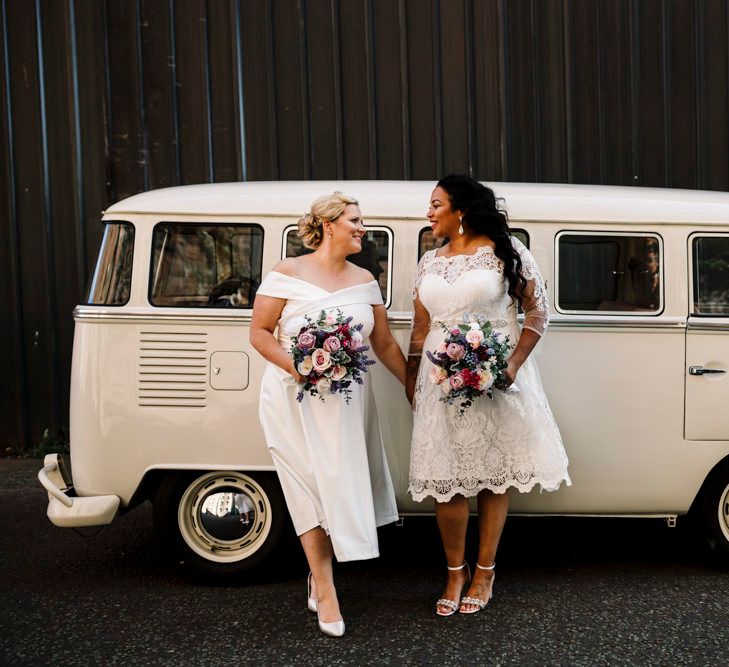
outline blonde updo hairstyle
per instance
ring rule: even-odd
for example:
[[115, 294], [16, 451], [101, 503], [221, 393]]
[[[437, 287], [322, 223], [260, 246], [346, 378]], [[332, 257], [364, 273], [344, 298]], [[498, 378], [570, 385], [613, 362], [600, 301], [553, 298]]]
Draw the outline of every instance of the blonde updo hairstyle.
[[298, 236], [306, 247], [314, 250], [319, 247], [323, 239], [325, 222], [332, 222], [338, 219], [344, 212], [347, 205], [359, 205], [357, 200], [339, 191], [335, 191], [331, 194], [321, 196], [312, 203], [309, 213], [305, 214], [298, 222]]

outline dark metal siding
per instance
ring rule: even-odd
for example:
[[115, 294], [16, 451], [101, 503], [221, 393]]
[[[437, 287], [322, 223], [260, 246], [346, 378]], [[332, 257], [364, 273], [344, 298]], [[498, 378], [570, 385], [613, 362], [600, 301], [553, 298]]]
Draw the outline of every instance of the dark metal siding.
[[2, 2], [0, 114], [0, 291], [4, 313], [0, 342], [5, 381], [0, 384], [0, 443], [27, 443], [38, 439], [44, 428], [58, 429], [67, 423], [68, 385], [73, 324], [70, 311], [80, 298], [100, 240], [99, 212], [111, 202], [143, 190], [184, 183], [238, 180], [352, 178], [431, 179], [450, 170], [467, 171], [485, 180], [574, 182], [729, 189], [729, 61], [726, 0], [10, 0]]

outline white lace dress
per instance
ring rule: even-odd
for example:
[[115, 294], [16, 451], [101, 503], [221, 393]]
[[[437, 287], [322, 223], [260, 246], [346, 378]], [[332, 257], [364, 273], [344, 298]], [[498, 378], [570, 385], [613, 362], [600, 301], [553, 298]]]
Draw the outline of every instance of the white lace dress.
[[[564, 482], [569, 485], [568, 462], [558, 428], [544, 393], [536, 363], [530, 356], [518, 372], [515, 382], [518, 391], [495, 391], [493, 400], [482, 396], [461, 416], [457, 405], [449, 405], [440, 400], [443, 395], [440, 387], [429, 380], [430, 360], [423, 354], [416, 383], [414, 422], [410, 462], [409, 491], [417, 502], [429, 496], [444, 503], [455, 495], [472, 496], [485, 488], [501, 494], [512, 486], [525, 493], [539, 484], [543, 490], [555, 490]], [[425, 253], [418, 264], [414, 292], [430, 315], [431, 326], [422, 349], [433, 351], [446, 335], [440, 323], [451, 325], [462, 321], [465, 313], [485, 317], [515, 345], [520, 336], [516, 307], [508, 295], [502, 261], [486, 245], [472, 255], [437, 257], [435, 250]], [[544, 283], [532, 256], [521, 242], [513, 237], [512, 242], [522, 261], [522, 274], [528, 283], [522, 302], [525, 318], [524, 326], [542, 335], [547, 325], [548, 305]]]

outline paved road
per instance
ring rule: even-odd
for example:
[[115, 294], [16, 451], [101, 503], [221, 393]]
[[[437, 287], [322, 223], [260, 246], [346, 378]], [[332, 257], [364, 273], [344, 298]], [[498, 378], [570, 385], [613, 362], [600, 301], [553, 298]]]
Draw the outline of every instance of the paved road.
[[277, 570], [246, 587], [208, 587], [192, 583], [168, 564], [152, 533], [150, 505], [142, 506], [90, 538], [51, 525], [45, 517], [45, 494], [33, 479], [40, 462], [0, 459], [0, 665], [357, 665], [368, 664], [427, 665], [729, 665], [729, 572], [713, 568], [691, 544], [691, 532], [655, 521], [509, 518], [500, 553], [494, 599], [485, 612], [473, 616], [435, 617], [432, 604], [439, 594], [443, 565], [431, 519], [407, 519], [403, 528], [389, 527], [381, 531], [382, 557], [377, 561], [339, 565], [336, 573], [348, 634], [342, 639], [326, 638], [317, 631], [315, 617], [305, 610], [304, 562], [295, 549]]

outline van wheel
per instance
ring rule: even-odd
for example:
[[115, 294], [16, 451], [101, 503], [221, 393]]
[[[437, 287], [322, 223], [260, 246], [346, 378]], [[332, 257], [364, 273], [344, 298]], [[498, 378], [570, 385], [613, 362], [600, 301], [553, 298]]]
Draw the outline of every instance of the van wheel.
[[154, 500], [154, 527], [163, 544], [194, 574], [206, 579], [225, 580], [236, 579], [265, 564], [282, 538], [289, 521], [285, 503], [278, 482], [273, 473], [256, 473], [252, 475], [239, 472], [216, 471], [202, 474], [168, 476], [162, 481]]
[[729, 464], [725, 464], [713, 473], [707, 481], [702, 493], [699, 509], [698, 522], [711, 553], [725, 566], [729, 566]]

